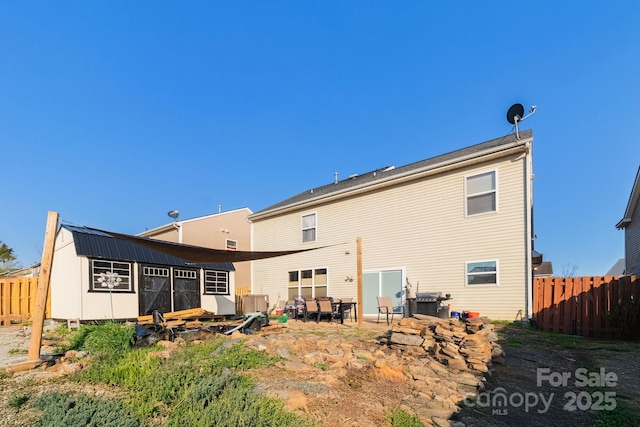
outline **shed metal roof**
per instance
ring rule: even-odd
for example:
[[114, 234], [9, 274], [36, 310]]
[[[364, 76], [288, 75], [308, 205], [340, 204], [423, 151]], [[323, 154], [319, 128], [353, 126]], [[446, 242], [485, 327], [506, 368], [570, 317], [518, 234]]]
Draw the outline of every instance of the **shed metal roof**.
[[72, 232], [77, 255], [85, 256], [93, 258], [116, 260], [131, 261], [161, 265], [204, 268], [226, 271], [234, 271], [235, 269], [232, 263], [203, 264], [193, 263], [183, 259], [144, 247], [122, 239], [116, 238], [96, 230], [83, 227], [73, 226], [64, 224], [60, 227]]

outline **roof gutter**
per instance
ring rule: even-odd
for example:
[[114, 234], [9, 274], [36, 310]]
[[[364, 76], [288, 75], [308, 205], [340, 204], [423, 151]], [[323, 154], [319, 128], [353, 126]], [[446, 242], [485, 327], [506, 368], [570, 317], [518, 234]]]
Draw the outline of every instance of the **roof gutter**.
[[528, 153], [533, 137], [515, 141], [505, 146], [501, 146], [497, 152], [493, 149], [480, 153], [473, 153], [454, 159], [412, 170], [380, 180], [373, 184], [367, 183], [327, 195], [305, 200], [288, 206], [278, 208], [249, 216], [248, 219], [252, 221], [266, 219], [273, 216], [297, 210], [304, 206], [308, 207], [337, 200], [349, 196], [361, 194], [443, 173], [504, 157], [517, 153]]

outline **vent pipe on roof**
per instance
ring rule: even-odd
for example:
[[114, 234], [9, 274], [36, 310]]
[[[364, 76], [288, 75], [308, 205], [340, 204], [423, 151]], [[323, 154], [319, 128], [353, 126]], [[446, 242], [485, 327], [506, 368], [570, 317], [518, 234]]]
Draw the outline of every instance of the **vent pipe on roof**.
[[338, 172], [334, 172], [334, 184], [337, 184], [338, 182]]

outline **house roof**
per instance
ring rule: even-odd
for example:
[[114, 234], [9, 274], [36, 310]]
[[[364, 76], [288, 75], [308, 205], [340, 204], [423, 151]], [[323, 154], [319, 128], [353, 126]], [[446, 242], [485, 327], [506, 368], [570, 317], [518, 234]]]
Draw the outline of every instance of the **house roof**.
[[219, 263], [212, 264], [208, 263], [198, 264], [139, 245], [123, 239], [117, 238], [103, 232], [93, 229], [68, 225], [63, 225], [60, 227], [72, 232], [77, 255], [87, 256], [93, 258], [141, 262], [160, 265], [185, 266], [228, 271], [236, 270], [231, 262]]
[[429, 171], [436, 171], [442, 168], [507, 150], [511, 148], [520, 146], [524, 147], [532, 138], [532, 130], [520, 131], [520, 139], [517, 139], [516, 134], [512, 134], [434, 157], [399, 167], [391, 165], [362, 174], [352, 175], [345, 179], [333, 183], [308, 190], [259, 211], [249, 216], [249, 219], [256, 219], [287, 208], [294, 207], [314, 201], [319, 201], [359, 190], [365, 188], [372, 189], [379, 184], [400, 180], [405, 177]]
[[616, 225], [616, 229], [621, 229], [625, 227], [630, 224], [633, 216], [634, 210], [638, 203], [638, 200], [640, 196], [640, 168], [639, 166], [636, 176], [632, 189], [631, 193], [624, 216]]
[[621, 276], [625, 274], [625, 259], [621, 258], [611, 267], [605, 275], [606, 276]]
[[548, 261], [544, 261], [534, 269], [534, 276], [549, 276], [549, 277], [553, 276], [553, 271], [552, 262]]

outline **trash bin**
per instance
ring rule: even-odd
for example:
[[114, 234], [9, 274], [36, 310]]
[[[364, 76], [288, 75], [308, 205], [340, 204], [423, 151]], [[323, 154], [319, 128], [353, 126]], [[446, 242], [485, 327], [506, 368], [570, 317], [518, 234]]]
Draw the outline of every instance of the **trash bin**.
[[438, 317], [444, 319], [448, 319], [450, 315], [450, 308], [448, 305], [446, 306], [443, 305], [438, 308]]

